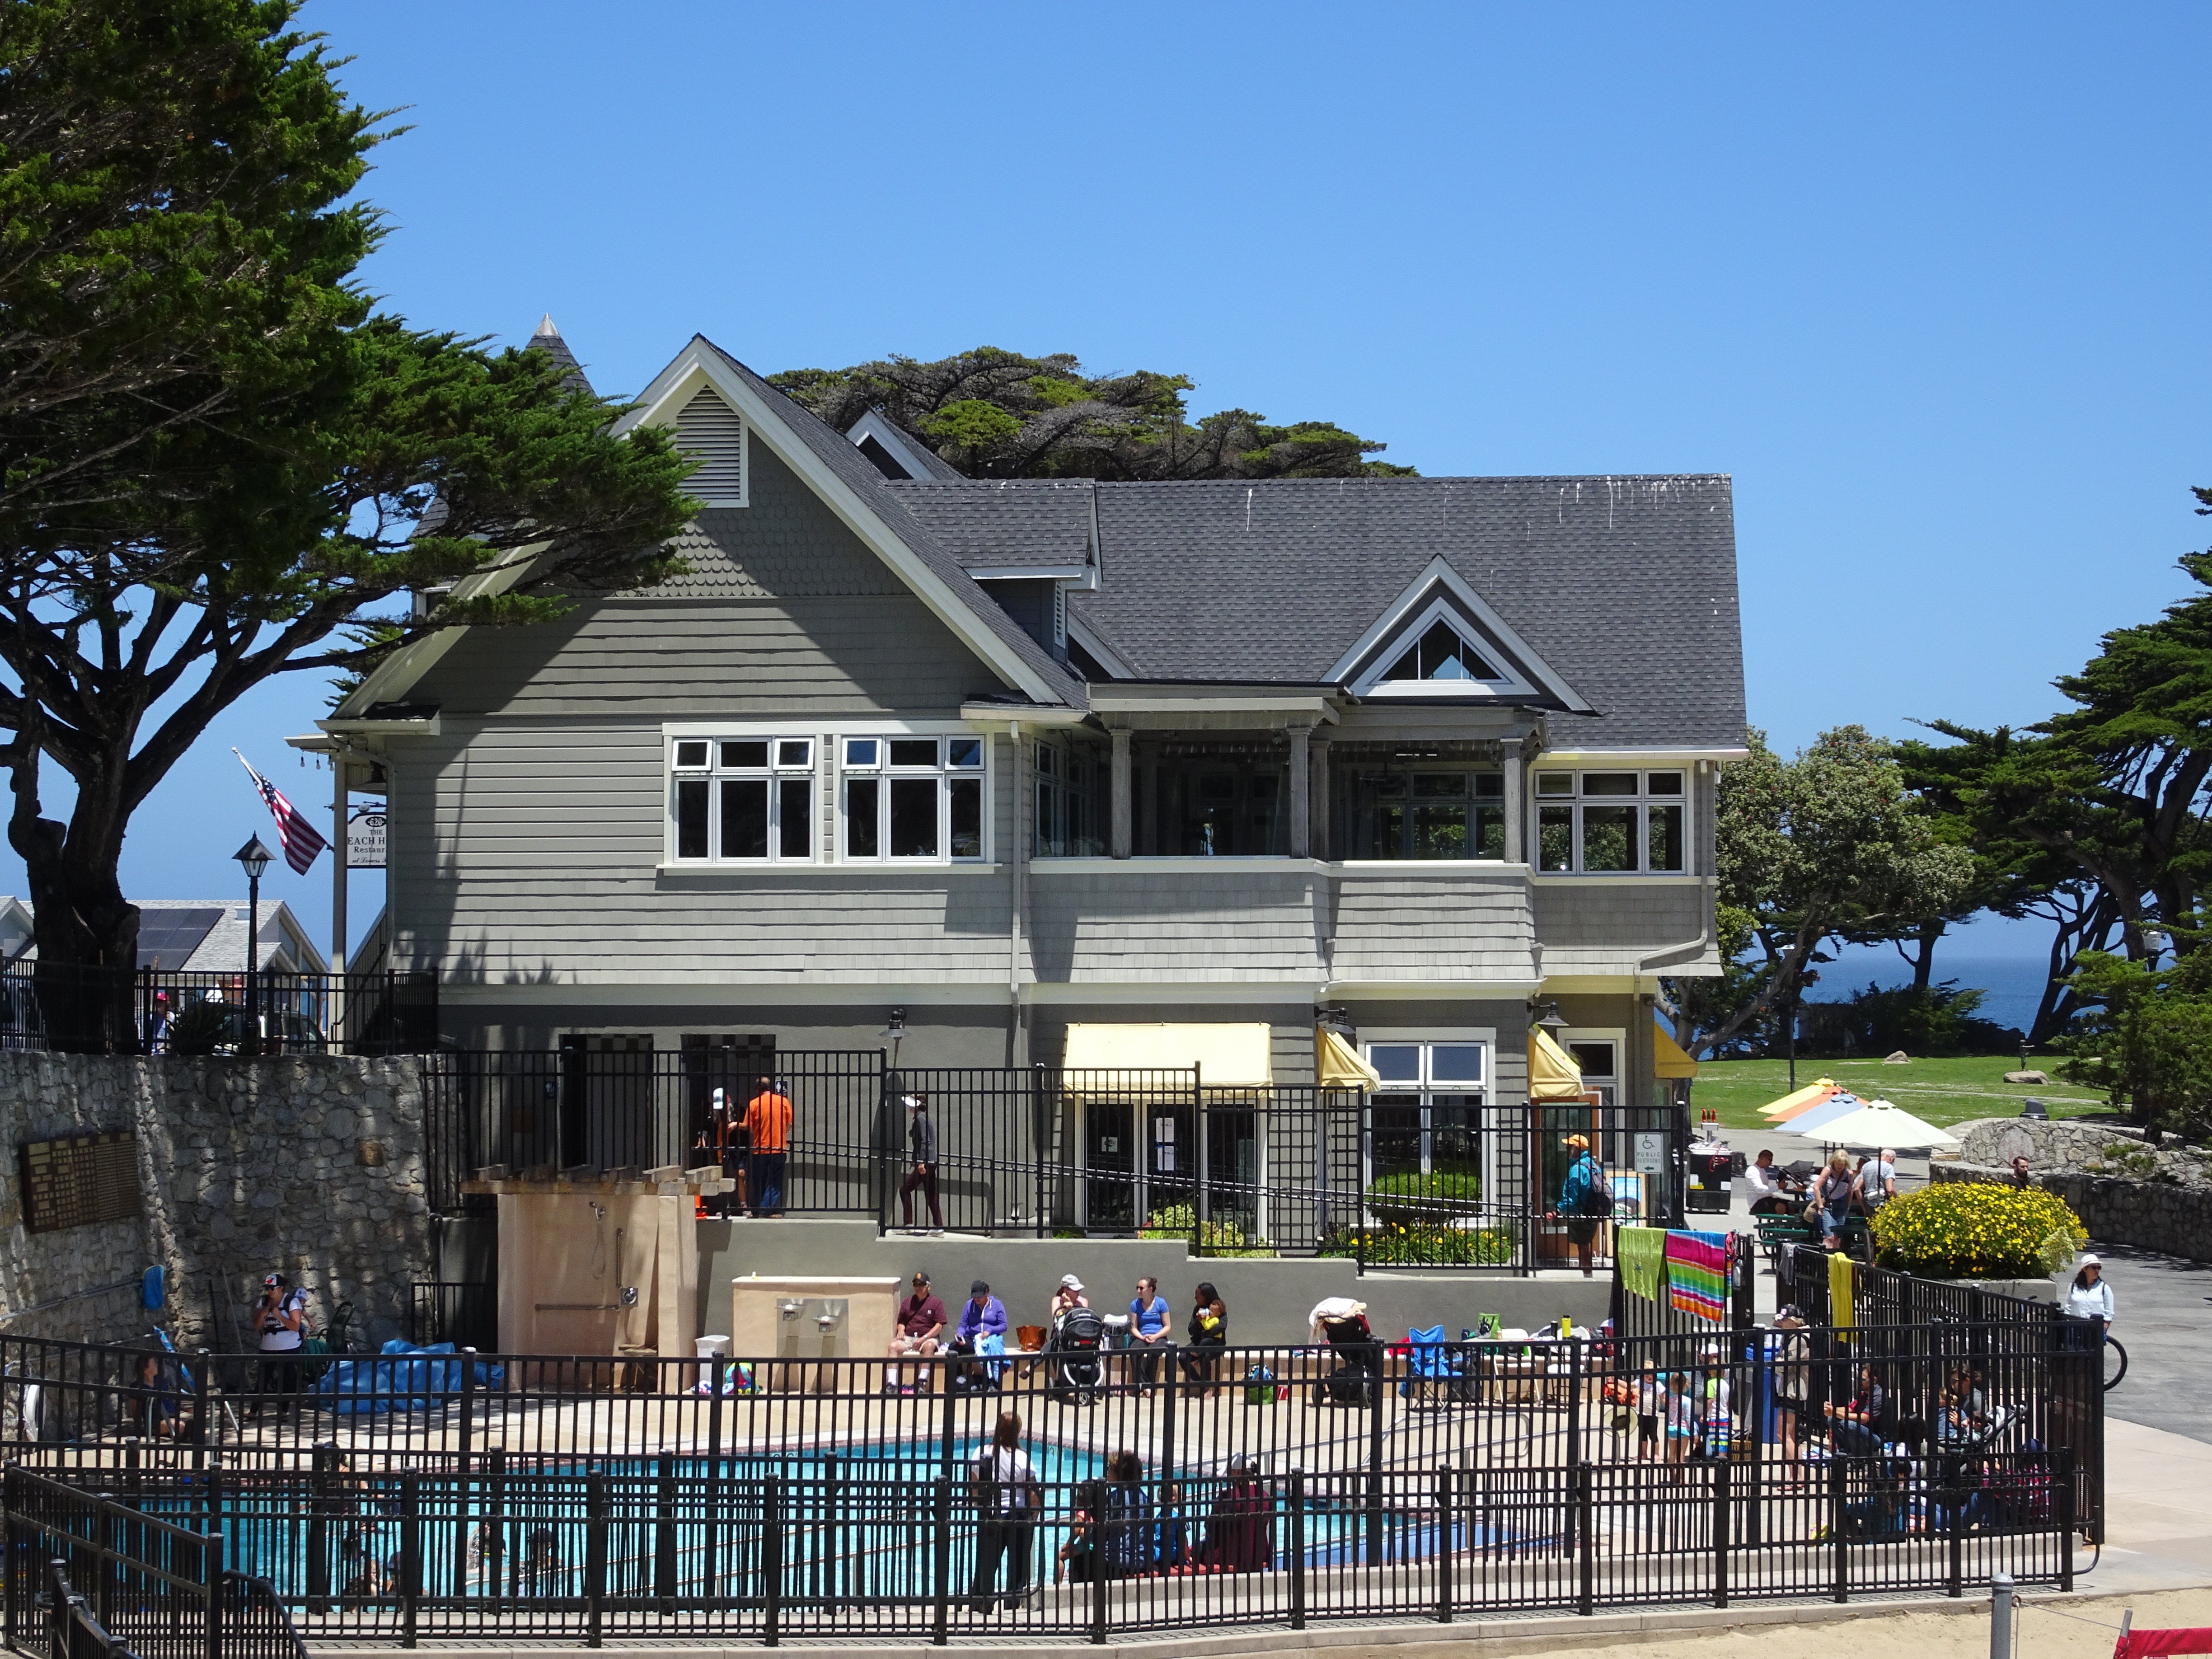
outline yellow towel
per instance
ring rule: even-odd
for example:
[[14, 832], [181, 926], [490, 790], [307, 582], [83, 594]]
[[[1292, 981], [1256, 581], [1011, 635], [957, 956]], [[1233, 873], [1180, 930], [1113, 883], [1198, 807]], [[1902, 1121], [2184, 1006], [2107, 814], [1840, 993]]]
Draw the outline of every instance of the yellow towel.
[[1657, 1301], [1667, 1231], [1657, 1227], [1623, 1226], [1615, 1229], [1614, 1239], [1623, 1285], [1632, 1294], [1649, 1301]]
[[1856, 1263], [1847, 1255], [1838, 1252], [1829, 1256], [1829, 1323], [1832, 1328], [1846, 1329], [1855, 1327]]

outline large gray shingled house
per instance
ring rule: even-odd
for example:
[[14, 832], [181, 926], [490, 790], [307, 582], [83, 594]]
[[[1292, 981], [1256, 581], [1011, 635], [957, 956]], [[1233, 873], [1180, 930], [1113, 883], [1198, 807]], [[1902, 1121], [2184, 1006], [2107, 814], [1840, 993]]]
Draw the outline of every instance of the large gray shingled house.
[[650, 591], [592, 599], [556, 626], [441, 633], [381, 666], [326, 726], [390, 777], [390, 965], [439, 972], [446, 1036], [467, 1048], [663, 1049], [742, 1034], [793, 1048], [875, 1048], [895, 1007], [910, 1065], [1060, 1065], [1071, 1024], [1129, 1030], [1130, 1048], [1081, 1058], [1165, 1062], [1133, 1028], [1155, 1024], [1266, 1025], [1273, 1081], [1313, 1081], [1317, 1010], [1349, 1029], [1390, 1085], [1437, 1102], [1522, 1099], [1530, 1019], [1556, 1002], [1588, 1085], [1626, 1105], [1654, 1099], [1653, 1000], [1661, 976], [1716, 973], [1712, 810], [1717, 769], [1746, 733], [1729, 480], [1720, 475], [1123, 483], [968, 481], [876, 416], [841, 434], [698, 337], [643, 392], [636, 422], [676, 426], [704, 461], [690, 488], [706, 504], [681, 541], [690, 573]]

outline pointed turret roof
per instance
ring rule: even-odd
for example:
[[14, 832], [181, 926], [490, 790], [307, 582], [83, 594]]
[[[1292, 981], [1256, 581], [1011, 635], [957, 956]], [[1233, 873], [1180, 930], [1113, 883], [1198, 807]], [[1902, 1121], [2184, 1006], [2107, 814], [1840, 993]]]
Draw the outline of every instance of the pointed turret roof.
[[542, 350], [567, 369], [568, 378], [577, 386], [587, 392], [592, 389], [578, 361], [548, 313], [543, 316], [529, 343], [529, 349]]

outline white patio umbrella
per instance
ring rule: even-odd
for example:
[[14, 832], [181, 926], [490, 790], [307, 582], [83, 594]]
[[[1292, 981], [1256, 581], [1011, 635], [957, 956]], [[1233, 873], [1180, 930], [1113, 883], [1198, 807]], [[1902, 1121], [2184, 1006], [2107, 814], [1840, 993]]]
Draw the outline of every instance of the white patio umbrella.
[[1947, 1131], [1925, 1122], [1887, 1100], [1875, 1099], [1847, 1114], [1804, 1130], [1788, 1125], [1785, 1132], [1796, 1133], [1804, 1138], [1838, 1146], [1956, 1151], [1962, 1144]]

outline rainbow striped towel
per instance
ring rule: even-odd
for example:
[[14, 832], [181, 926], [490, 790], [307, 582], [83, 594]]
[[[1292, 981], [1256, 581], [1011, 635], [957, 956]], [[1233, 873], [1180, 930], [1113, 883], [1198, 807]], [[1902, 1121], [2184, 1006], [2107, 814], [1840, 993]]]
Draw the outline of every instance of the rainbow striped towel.
[[1666, 1237], [1665, 1256], [1669, 1304], [1674, 1309], [1718, 1324], [1726, 1317], [1726, 1235], [1723, 1233], [1670, 1230]]

